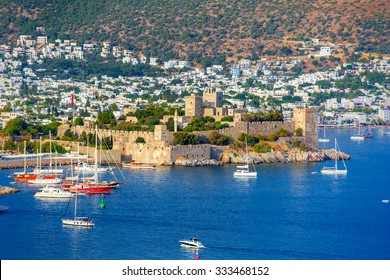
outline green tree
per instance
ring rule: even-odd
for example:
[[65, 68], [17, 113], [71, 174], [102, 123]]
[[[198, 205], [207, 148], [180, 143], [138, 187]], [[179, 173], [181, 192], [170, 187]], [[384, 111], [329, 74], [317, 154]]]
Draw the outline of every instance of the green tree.
[[230, 138], [227, 136], [221, 134], [214, 130], [209, 133], [207, 137], [211, 144], [216, 145], [228, 145], [230, 141]]
[[26, 134], [26, 130], [28, 126], [28, 125], [24, 119], [25, 118], [20, 117], [16, 117], [8, 122], [5, 127], [4, 130], [6, 135], [10, 136], [19, 135], [24, 135]]
[[191, 133], [181, 132], [177, 132], [179, 133], [174, 133], [174, 135], [173, 144], [175, 145], [179, 144], [180, 145], [195, 145], [199, 143], [198, 138], [195, 134]]
[[139, 136], [138, 136], [135, 141], [135, 143], [146, 143], [144, 138]]
[[116, 119], [113, 113], [108, 111], [104, 111], [106, 112], [99, 113], [97, 119], [97, 123], [99, 127], [111, 126], [111, 127], [116, 125]]
[[13, 151], [17, 149], [17, 145], [12, 141], [10, 140], [6, 140], [4, 143], [4, 150], [8, 150]]
[[77, 117], [74, 121], [74, 125], [83, 126], [84, 124], [84, 122], [82, 118], [81, 117]]
[[225, 116], [221, 118], [221, 122], [232, 122], [232, 120], [230, 116]]
[[303, 135], [303, 129], [301, 128], [297, 128], [295, 131], [295, 135], [299, 137], [302, 137]]

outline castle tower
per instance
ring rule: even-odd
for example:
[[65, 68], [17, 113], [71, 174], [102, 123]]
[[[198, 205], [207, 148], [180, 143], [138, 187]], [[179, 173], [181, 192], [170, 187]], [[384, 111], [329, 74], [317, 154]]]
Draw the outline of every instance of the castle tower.
[[318, 108], [295, 108], [293, 118], [294, 118], [294, 122], [295, 130], [300, 127], [303, 131], [303, 135], [305, 144], [312, 147], [318, 147]]
[[191, 94], [190, 96], [186, 96], [185, 99], [185, 116], [191, 117], [195, 116], [196, 117], [200, 117], [203, 115], [202, 104], [202, 97], [198, 96], [194, 95], [196, 94]]
[[221, 92], [217, 92], [213, 91], [211, 87], [210, 87], [206, 89], [203, 94], [203, 107], [208, 108], [217, 108], [222, 107], [223, 103], [223, 93]]
[[168, 137], [168, 131], [166, 125], [155, 125], [154, 136], [154, 140], [157, 141], [167, 141]]

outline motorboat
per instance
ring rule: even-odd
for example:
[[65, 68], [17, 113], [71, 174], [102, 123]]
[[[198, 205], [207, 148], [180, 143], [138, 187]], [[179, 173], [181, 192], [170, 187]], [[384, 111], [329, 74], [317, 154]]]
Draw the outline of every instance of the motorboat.
[[361, 135], [365, 138], [372, 138], [373, 137], [371, 133], [369, 133]]
[[154, 165], [145, 164], [141, 162], [135, 162], [134, 160], [130, 162], [123, 162], [122, 165], [124, 167], [128, 167], [132, 169], [154, 169], [157, 167]]
[[205, 247], [198, 238], [192, 238], [188, 240], [180, 240], [179, 242], [182, 247], [189, 248], [194, 248], [196, 249], [205, 248]]
[[7, 211], [8, 208], [5, 206], [0, 205], [0, 213], [2, 213], [6, 211]]
[[46, 186], [40, 189], [41, 191], [36, 193], [34, 196], [34, 197], [39, 198], [71, 198], [75, 196], [74, 194], [55, 187], [50, 185]]

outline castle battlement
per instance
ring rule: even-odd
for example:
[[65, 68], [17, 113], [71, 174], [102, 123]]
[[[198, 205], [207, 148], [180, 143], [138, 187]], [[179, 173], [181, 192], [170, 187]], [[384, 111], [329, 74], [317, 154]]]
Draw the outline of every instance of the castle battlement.
[[[111, 136], [113, 139], [113, 148], [119, 151], [123, 158], [132, 159], [143, 162], [159, 164], [174, 162], [178, 156], [194, 159], [210, 159], [212, 151], [211, 146], [207, 144], [199, 145], [171, 145], [173, 138], [173, 132], [168, 131], [165, 125], [156, 125], [154, 131], [123, 131], [103, 129], [98, 129], [98, 137], [107, 137]], [[294, 111], [294, 122], [275, 121], [251, 122], [236, 122], [234, 126], [218, 130], [219, 133], [230, 137], [233, 141], [237, 140], [241, 133], [246, 133], [252, 135], [268, 135], [282, 128], [290, 132], [294, 133], [297, 128], [301, 128], [303, 132], [303, 140], [307, 146], [317, 147], [318, 135], [318, 127], [317, 123], [318, 117], [318, 113], [317, 108], [296, 108]], [[95, 134], [95, 130], [81, 126], [71, 126], [67, 123], [58, 127], [58, 135], [61, 137], [68, 128], [78, 136], [83, 132], [87, 133]], [[207, 140], [210, 131], [193, 131], [201, 140]], [[146, 143], [135, 143], [138, 137], [142, 137]]]

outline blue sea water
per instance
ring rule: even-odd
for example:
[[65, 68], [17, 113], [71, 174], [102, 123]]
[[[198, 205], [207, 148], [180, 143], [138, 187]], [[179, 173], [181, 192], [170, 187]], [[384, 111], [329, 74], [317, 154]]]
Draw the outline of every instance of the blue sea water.
[[[5, 260], [156, 260], [178, 260], [193, 259], [194, 251], [180, 248], [178, 241], [190, 237], [199, 237], [206, 247], [198, 252], [202, 260], [290, 260], [337, 260], [341, 259], [360, 260], [390, 259], [390, 203], [382, 203], [383, 199], [390, 199], [390, 135], [382, 135], [383, 129], [372, 129], [373, 138], [358, 142], [350, 140], [353, 130], [326, 130], [331, 142], [319, 146], [332, 149], [335, 136], [342, 151], [351, 155], [351, 160], [347, 161], [348, 174], [344, 176], [322, 175], [320, 171], [323, 165], [334, 165], [331, 161], [320, 163], [257, 164], [258, 178], [237, 179], [232, 176], [236, 165], [228, 165], [220, 167], [159, 167], [155, 170], [134, 170], [122, 169], [127, 181], [104, 198], [108, 208], [99, 209], [100, 195], [90, 195], [79, 197], [78, 214], [91, 216], [96, 225], [92, 229], [64, 227], [60, 222], [69, 201], [50, 202], [33, 198], [37, 188], [23, 184], [13, 184], [22, 191], [16, 194], [0, 197], [0, 204], [10, 207], [7, 212], [0, 214], [0, 259]], [[14, 170], [0, 170], [0, 185], [10, 185], [12, 179], [8, 177]], [[67, 215], [72, 215], [72, 201]]]

